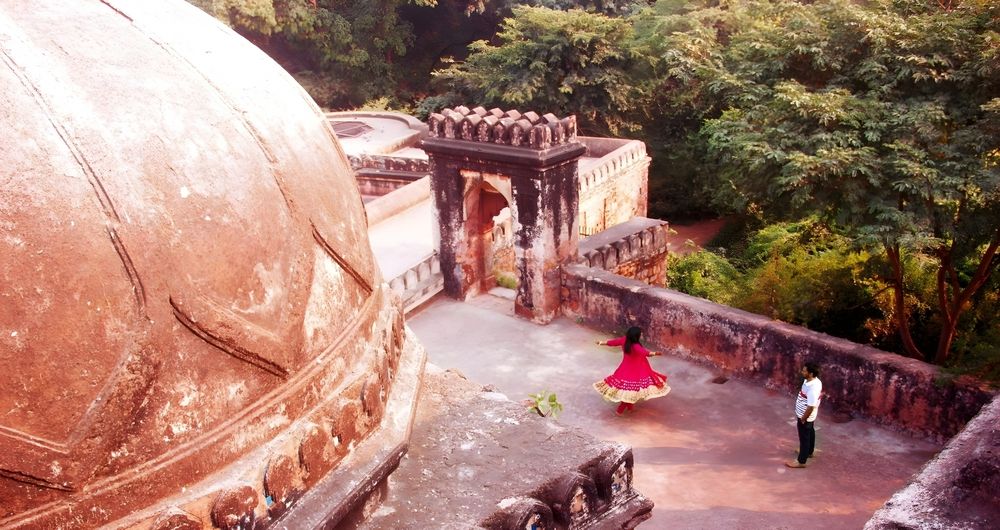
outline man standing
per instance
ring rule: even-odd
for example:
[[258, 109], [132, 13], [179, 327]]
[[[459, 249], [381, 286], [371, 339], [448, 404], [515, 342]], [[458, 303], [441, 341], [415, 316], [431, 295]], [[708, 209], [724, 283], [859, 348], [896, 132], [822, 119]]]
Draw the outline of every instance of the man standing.
[[797, 459], [785, 463], [787, 467], [794, 468], [805, 468], [807, 464], [807, 459], [813, 456], [815, 445], [815, 430], [814, 423], [816, 419], [822, 390], [822, 383], [819, 377], [819, 368], [815, 363], [809, 362], [804, 365], [800, 372], [804, 380], [796, 401], [795, 408], [799, 441], [799, 450]]

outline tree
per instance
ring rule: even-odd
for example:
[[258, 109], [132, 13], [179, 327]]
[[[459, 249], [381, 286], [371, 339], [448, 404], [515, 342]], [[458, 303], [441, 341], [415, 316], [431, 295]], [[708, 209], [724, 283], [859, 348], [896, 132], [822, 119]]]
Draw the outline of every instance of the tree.
[[465, 62], [437, 72], [437, 78], [450, 88], [460, 90], [477, 103], [519, 107], [539, 111], [578, 115], [582, 129], [600, 133], [615, 133], [622, 129], [635, 127], [634, 114], [642, 109], [643, 94], [630, 82], [629, 72], [636, 60], [630, 44], [631, 27], [627, 20], [575, 9], [564, 11], [542, 8], [519, 6], [513, 8], [513, 16], [503, 21], [495, 45], [485, 41], [474, 42], [470, 47], [471, 53]]
[[[920, 0], [877, 0], [866, 3], [839, 0], [802, 4], [789, 0], [766, 1], [724, 2], [720, 6], [679, 12], [675, 1], [650, 21], [680, 29], [649, 45], [661, 50], [662, 85], [668, 104], [689, 106], [706, 118], [701, 136], [718, 164], [720, 193], [730, 206], [771, 219], [797, 219], [814, 214], [847, 229], [858, 246], [882, 249], [890, 269], [885, 273], [894, 293], [895, 324], [907, 355], [946, 362], [961, 318], [1000, 263], [1000, 127], [1000, 6], [990, 2], [951, 3], [947, 8]], [[939, 336], [932, 353], [925, 354], [911, 336], [904, 262], [908, 253], [927, 253], [936, 259]]]
[[225, 22], [262, 48], [302, 81], [321, 105], [335, 107], [356, 106], [371, 98], [394, 94], [397, 86], [397, 59], [406, 54], [412, 41], [412, 27], [398, 16], [400, 6], [410, 2], [423, 6], [434, 6], [437, 0], [188, 0]]

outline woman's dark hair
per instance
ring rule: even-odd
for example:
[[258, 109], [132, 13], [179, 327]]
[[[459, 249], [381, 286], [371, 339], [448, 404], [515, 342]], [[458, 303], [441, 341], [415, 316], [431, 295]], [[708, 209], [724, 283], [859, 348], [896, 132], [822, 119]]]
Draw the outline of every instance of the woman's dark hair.
[[623, 348], [625, 353], [631, 353], [631, 348], [633, 344], [638, 344], [640, 340], [641, 332], [641, 328], [633, 326], [628, 329], [625, 334], [626, 340]]

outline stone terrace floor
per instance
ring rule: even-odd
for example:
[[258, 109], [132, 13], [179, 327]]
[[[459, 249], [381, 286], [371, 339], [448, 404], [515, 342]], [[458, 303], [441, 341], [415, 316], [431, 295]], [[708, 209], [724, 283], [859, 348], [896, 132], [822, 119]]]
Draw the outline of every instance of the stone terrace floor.
[[635, 488], [656, 503], [652, 518], [640, 527], [654, 529], [771, 529], [782, 528], [843, 529], [862, 528], [871, 515], [942, 447], [857, 420], [838, 424], [831, 421], [829, 411], [821, 408], [817, 430], [819, 453], [807, 469], [787, 469], [782, 463], [793, 458], [797, 444], [792, 395], [771, 391], [749, 382], [732, 379], [722, 385], [711, 382], [718, 374], [710, 367], [667, 356], [650, 359], [655, 368], [668, 374], [672, 392], [666, 397], [637, 405], [635, 412], [619, 418], [590, 385], [613, 371], [620, 360], [620, 349], [596, 346], [593, 341], [610, 336], [561, 318], [544, 327], [513, 316], [511, 299], [485, 294], [463, 303], [439, 296], [408, 316], [408, 323], [428, 352], [428, 361], [442, 368], [455, 368], [476, 383], [493, 385], [516, 401], [541, 390], [555, 391], [566, 409], [558, 420], [582, 428], [596, 437], [632, 445], [635, 457]]

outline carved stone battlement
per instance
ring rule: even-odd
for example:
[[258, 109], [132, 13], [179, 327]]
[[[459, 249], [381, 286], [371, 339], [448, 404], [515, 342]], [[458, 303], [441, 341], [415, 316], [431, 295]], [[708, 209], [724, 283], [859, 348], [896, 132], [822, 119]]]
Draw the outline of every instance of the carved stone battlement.
[[367, 169], [381, 171], [420, 172], [429, 174], [430, 170], [430, 166], [429, 161], [425, 158], [420, 158], [375, 154], [361, 154], [359, 155], [348, 155], [348, 159], [355, 170], [363, 170]]
[[590, 189], [618, 176], [625, 169], [640, 163], [649, 163], [644, 143], [640, 141], [632, 141], [627, 144], [601, 157], [596, 163], [580, 173], [579, 180], [581, 193], [587, 193]]
[[577, 123], [574, 115], [561, 118], [549, 113], [540, 116], [534, 112], [522, 113], [516, 110], [486, 109], [482, 107], [471, 109], [464, 106], [459, 106], [452, 109], [445, 109], [438, 113], [431, 114], [428, 119], [429, 136], [433, 138], [442, 138], [484, 143], [489, 143], [540, 150], [575, 142], [577, 138]]
[[[626, 262], [664, 254], [667, 252], [667, 237], [669, 229], [668, 224], [663, 221], [641, 218], [635, 218], [629, 222], [587, 239], [580, 246], [580, 264], [612, 271]], [[619, 229], [622, 233], [618, 234]]]

